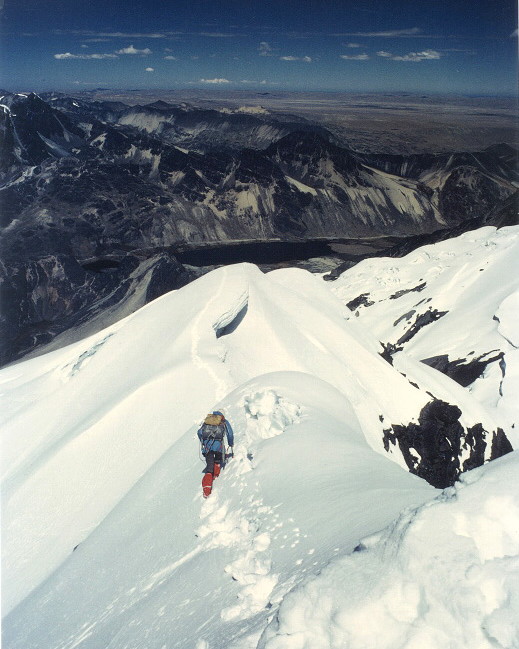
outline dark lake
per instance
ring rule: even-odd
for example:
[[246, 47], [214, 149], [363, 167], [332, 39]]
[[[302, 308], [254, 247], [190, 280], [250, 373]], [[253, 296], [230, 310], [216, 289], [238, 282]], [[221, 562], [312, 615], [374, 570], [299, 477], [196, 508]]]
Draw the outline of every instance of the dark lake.
[[394, 239], [389, 237], [374, 239], [363, 239], [347, 240], [343, 239], [325, 240], [312, 240], [291, 242], [281, 241], [256, 241], [210, 245], [192, 245], [192, 247], [184, 247], [171, 251], [181, 263], [194, 266], [223, 265], [245, 262], [257, 264], [272, 264], [297, 261], [302, 261], [317, 257], [325, 257], [334, 256], [345, 260], [361, 258], [368, 254], [388, 248], [394, 243]]

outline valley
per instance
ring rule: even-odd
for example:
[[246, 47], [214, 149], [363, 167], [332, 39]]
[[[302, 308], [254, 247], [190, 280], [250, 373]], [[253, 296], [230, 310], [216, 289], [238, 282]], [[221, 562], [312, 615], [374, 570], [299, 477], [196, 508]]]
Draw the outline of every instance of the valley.
[[[204, 93], [193, 91], [181, 97], [177, 93], [95, 91], [70, 95], [55, 93], [5, 93], [0, 100], [0, 210], [2, 230], [0, 280], [2, 298], [0, 363], [6, 364], [43, 348], [66, 331], [93, 332], [168, 291], [182, 286], [216, 266], [248, 261], [267, 271], [288, 264], [330, 274], [330, 278], [365, 257], [383, 254], [401, 256], [432, 237], [437, 241], [483, 225], [510, 225], [517, 222], [518, 152], [513, 144], [512, 105], [507, 99], [453, 99], [395, 96], [364, 96], [323, 93]], [[445, 125], [440, 138], [437, 119]], [[487, 119], [495, 126], [486, 130]]]

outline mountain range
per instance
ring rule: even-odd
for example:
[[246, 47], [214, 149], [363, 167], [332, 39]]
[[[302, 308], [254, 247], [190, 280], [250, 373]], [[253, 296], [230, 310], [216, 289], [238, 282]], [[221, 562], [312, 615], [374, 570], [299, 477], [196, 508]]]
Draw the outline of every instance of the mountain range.
[[302, 118], [249, 107], [216, 110], [159, 101], [143, 106], [128, 106], [120, 102], [94, 101], [52, 93], [41, 95], [4, 93], [0, 100], [0, 195], [2, 238], [2, 336], [1, 363], [8, 363], [52, 341], [60, 333], [94, 320], [109, 325], [111, 313], [126, 314], [160, 294], [193, 280], [201, 271], [183, 266], [174, 255], [181, 249], [243, 241], [293, 241], [392, 237], [403, 239], [458, 227], [514, 223], [517, 219], [517, 151], [508, 145], [496, 145], [478, 153], [431, 154], [402, 156], [356, 153], [319, 125]]

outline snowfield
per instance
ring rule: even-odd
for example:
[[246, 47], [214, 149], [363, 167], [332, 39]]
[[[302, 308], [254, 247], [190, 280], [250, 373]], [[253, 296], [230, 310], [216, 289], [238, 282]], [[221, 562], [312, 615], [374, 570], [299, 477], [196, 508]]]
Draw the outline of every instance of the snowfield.
[[[519, 647], [519, 454], [515, 451], [462, 475], [460, 481], [442, 492], [408, 471], [407, 449], [417, 467], [427, 460], [392, 440], [393, 432], [419, 425], [425, 409], [442, 402], [459, 409], [460, 461], [470, 460], [472, 444], [486, 463], [494, 454], [499, 428], [517, 446], [518, 335], [518, 228], [485, 228], [395, 259], [366, 260], [331, 283], [300, 269], [283, 269], [265, 275], [249, 263], [221, 268], [153, 302], [104, 331], [72, 345], [0, 371], [2, 391], [3, 643], [10, 649], [367, 649], [506, 649]], [[217, 480], [210, 499], [202, 500], [197, 429], [206, 412], [222, 409], [235, 429], [235, 455]], [[460, 385], [429, 360], [440, 355], [453, 371], [477, 358]], [[426, 316], [427, 311], [446, 312], [437, 319]], [[471, 436], [479, 425], [482, 432], [476, 443]]]

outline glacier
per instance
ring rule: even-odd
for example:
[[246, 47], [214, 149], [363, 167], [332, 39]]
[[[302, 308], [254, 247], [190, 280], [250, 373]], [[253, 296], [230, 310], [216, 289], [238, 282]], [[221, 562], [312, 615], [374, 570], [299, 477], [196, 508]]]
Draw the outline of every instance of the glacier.
[[[517, 291], [518, 227], [487, 228], [418, 250], [402, 259], [368, 259], [331, 282], [301, 269], [286, 268], [265, 274], [249, 263], [221, 268], [161, 297], [103, 331], [71, 345], [2, 369], [2, 580], [3, 642], [9, 649], [174, 649], [309, 649], [518, 647], [519, 517], [517, 450], [488, 462], [498, 429], [517, 447]], [[383, 442], [387, 431], [418, 424], [425, 407], [440, 401], [460, 410], [459, 427], [465, 433], [481, 426], [485, 465], [461, 474], [459, 482], [441, 490], [410, 472], [401, 445]], [[207, 411], [224, 410], [236, 433], [235, 455], [216, 482], [210, 499], [202, 499], [197, 429]], [[423, 361], [442, 354], [461, 362], [497, 350], [499, 358], [488, 363], [481, 376], [465, 386]], [[425, 307], [449, 312], [396, 345], [417, 321], [404, 315]], [[351, 301], [363, 293], [371, 297], [352, 310]], [[400, 348], [384, 355], [389, 344]]]

